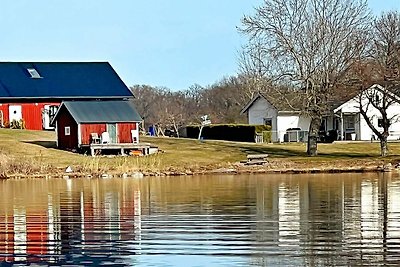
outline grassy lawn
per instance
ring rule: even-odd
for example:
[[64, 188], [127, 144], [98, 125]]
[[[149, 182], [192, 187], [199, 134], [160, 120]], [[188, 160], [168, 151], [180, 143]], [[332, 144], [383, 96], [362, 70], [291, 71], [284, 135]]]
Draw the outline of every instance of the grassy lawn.
[[370, 166], [380, 164], [384, 162], [397, 162], [400, 158], [400, 143], [389, 143], [390, 156], [384, 159], [380, 157], [379, 143], [357, 143], [318, 144], [319, 156], [311, 158], [306, 155], [306, 145], [302, 143], [266, 144], [245, 143], [207, 140], [203, 142], [191, 139], [141, 137], [141, 142], [148, 142], [158, 147], [164, 152], [146, 157], [93, 157], [56, 149], [56, 137], [55, 132], [0, 129], [0, 174], [4, 175], [17, 174], [50, 173], [56, 171], [63, 171], [67, 166], [71, 166], [76, 172], [91, 173], [99, 173], [110, 172], [120, 173], [138, 171], [157, 172], [180, 171], [200, 171], [232, 166], [233, 164], [246, 159], [246, 154], [257, 153], [269, 153], [271, 163], [268, 168], [292, 168], [337, 167]]

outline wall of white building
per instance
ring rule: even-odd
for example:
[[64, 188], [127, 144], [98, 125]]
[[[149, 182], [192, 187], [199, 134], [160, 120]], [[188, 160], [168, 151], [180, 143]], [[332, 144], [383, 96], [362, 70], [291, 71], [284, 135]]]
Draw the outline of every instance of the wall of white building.
[[264, 124], [265, 119], [272, 119], [272, 138], [274, 142], [280, 141], [284, 141], [284, 135], [288, 128], [299, 128], [303, 131], [307, 131], [310, 123], [310, 119], [296, 114], [290, 113], [278, 113], [275, 107], [271, 105], [268, 101], [261, 97], [257, 100], [256, 100], [248, 110], [248, 116], [249, 124], [254, 125], [260, 124]]
[[303, 131], [308, 131], [311, 120], [312, 119], [308, 118], [298, 115], [290, 114], [279, 114], [277, 119], [278, 125], [277, 132], [278, 130], [278, 136], [279, 140], [276, 141], [284, 141], [284, 133], [285, 135], [287, 129], [290, 128], [300, 128], [302, 132]]
[[[357, 96], [342, 105], [341, 109], [342, 113], [352, 113], [356, 114], [355, 129], [357, 135], [356, 138], [358, 140], [371, 140], [374, 134], [363, 117], [359, 112], [359, 100]], [[400, 137], [400, 103], [394, 103], [388, 108], [387, 113], [389, 118], [393, 117], [392, 123], [389, 129], [391, 136], [390, 134], [389, 140], [398, 140]], [[376, 109], [369, 105], [367, 116], [371, 119], [374, 126], [379, 130], [384, 130], [378, 127], [378, 121], [381, 117], [380, 112]], [[367, 99], [363, 99], [361, 104], [365, 107], [369, 100]], [[376, 90], [373, 86], [369, 90]], [[381, 100], [382, 98], [382, 94], [380, 94]]]
[[263, 98], [260, 97], [259, 99], [254, 102], [252, 106], [248, 109], [248, 116], [249, 124], [254, 125], [263, 125], [264, 123], [264, 119], [271, 119], [272, 121], [272, 131], [276, 131], [277, 127], [277, 112], [276, 108], [271, 105], [268, 101]]

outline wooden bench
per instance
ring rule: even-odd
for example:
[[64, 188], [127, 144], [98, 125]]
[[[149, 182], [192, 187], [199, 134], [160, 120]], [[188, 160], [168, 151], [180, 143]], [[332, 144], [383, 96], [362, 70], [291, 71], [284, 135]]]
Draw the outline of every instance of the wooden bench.
[[268, 163], [268, 154], [250, 154], [248, 155], [247, 156], [247, 162], [244, 164], [249, 165], [261, 165], [267, 163]]

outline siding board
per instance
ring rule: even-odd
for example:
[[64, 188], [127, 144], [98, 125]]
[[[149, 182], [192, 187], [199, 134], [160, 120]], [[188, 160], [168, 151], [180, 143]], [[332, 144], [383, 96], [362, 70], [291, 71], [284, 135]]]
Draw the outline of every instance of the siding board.
[[89, 145], [90, 143], [90, 134], [93, 133], [97, 133], [99, 137], [100, 137], [102, 133], [106, 131], [106, 124], [104, 123], [100, 124], [81, 124], [81, 144], [84, 145]]
[[138, 123], [118, 123], [117, 125], [117, 129], [118, 133], [117, 134], [118, 142], [121, 143], [132, 143], [131, 130], [135, 130], [136, 128], [136, 124]]

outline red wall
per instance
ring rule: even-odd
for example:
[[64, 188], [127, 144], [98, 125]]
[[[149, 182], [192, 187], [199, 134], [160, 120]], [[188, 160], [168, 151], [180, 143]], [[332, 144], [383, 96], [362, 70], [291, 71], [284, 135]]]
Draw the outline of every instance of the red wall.
[[117, 126], [117, 132], [119, 143], [132, 143], [131, 130], [135, 130], [136, 128], [136, 124], [138, 123], [118, 123]]
[[[58, 146], [59, 148], [68, 149], [74, 149], [78, 148], [78, 125], [64, 106], [61, 111], [60, 109], [57, 121], [57, 130]], [[69, 127], [68, 126], [70, 127], [70, 135], [65, 135], [65, 127]]]
[[6, 122], [10, 121], [9, 120], [9, 104], [1, 104], [0, 106], [0, 110], [3, 114], [3, 123]]
[[[81, 144], [84, 145], [89, 145], [90, 143], [90, 134], [93, 133], [97, 133], [100, 138], [101, 134], [106, 131], [107, 127], [106, 128], [106, 123], [102, 123], [100, 124], [81, 124]], [[132, 130], [136, 129], [136, 124], [138, 123], [117, 123], [117, 142], [120, 143], [132, 143], [131, 133], [131, 129]]]
[[22, 117], [25, 122], [26, 129], [33, 130], [41, 130], [43, 129], [42, 124], [42, 109], [43, 109], [45, 105], [58, 105], [61, 103], [52, 103], [46, 102], [44, 103], [20, 103], [4, 104], [0, 105], [0, 109], [3, 113], [3, 118], [4, 122], [9, 122], [9, 105], [18, 105], [22, 106]]
[[104, 124], [81, 124], [81, 144], [84, 145], [89, 145], [90, 143], [90, 134], [93, 133], [97, 133], [100, 138], [102, 133], [106, 131], [106, 124], [102, 123]]

